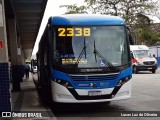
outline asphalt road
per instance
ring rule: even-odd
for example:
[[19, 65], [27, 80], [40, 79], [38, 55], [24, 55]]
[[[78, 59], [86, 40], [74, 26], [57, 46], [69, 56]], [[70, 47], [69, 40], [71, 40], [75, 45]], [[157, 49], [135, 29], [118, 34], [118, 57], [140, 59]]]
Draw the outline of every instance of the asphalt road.
[[[150, 72], [141, 72], [137, 74], [133, 74], [132, 81], [132, 96], [130, 99], [118, 101], [112, 101], [109, 105], [105, 104], [63, 104], [58, 106], [55, 111], [55, 106], [52, 107], [53, 113], [55, 116], [57, 120], [62, 120], [66, 119], [75, 120], [75, 119], [82, 120], [89, 120], [87, 119], [96, 120], [128, 120], [132, 119], [141, 120], [151, 120], [149, 119], [156, 120], [160, 120], [160, 117], [152, 117], [150, 116], [155, 115], [150, 112], [148, 114], [152, 114], [153, 115], [148, 115], [149, 117], [133, 117], [133, 115], [135, 112], [132, 115], [132, 110], [139, 114], [143, 111], [148, 113], [147, 110], [148, 111], [152, 111], [156, 115], [155, 111], [159, 111], [158, 115], [160, 115], [160, 74], [158, 70], [154, 75]], [[131, 114], [132, 117], [125, 117], [121, 114], [125, 114], [125, 112], [128, 112], [131, 111], [130, 115]], [[107, 116], [112, 116], [110, 117]]]

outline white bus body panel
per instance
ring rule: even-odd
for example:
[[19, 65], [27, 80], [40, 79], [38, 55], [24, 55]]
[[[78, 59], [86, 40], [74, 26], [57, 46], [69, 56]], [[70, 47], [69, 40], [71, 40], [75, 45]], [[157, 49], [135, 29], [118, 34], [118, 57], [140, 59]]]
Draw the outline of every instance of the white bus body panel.
[[[51, 81], [52, 91], [52, 98], [54, 102], [67, 103], [85, 103], [100, 102], [104, 102], [116, 100], [127, 99], [131, 97], [131, 80], [130, 80], [122, 86], [115, 96], [111, 99], [106, 99], [90, 100], [76, 100], [74, 97], [64, 86], [60, 85], [57, 83], [53, 81]], [[103, 92], [102, 93], [103, 95], [108, 94], [110, 94], [113, 90], [113, 88], [108, 88], [104, 89], [82, 89], [84, 90], [80, 89], [76, 89], [76, 92], [80, 95], [88, 95], [88, 91], [92, 91], [97, 90], [95, 91], [99, 90]]]

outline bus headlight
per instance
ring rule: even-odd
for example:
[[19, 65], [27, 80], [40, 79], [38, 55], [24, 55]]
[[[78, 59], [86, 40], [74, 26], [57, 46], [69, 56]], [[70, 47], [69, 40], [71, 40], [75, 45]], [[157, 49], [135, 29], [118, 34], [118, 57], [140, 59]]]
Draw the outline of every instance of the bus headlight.
[[131, 79], [131, 76], [127, 76], [127, 77], [120, 79], [117, 85], [115, 86], [121, 86]]
[[58, 79], [54, 79], [55, 82], [67, 88], [73, 88], [71, 84], [67, 81]]

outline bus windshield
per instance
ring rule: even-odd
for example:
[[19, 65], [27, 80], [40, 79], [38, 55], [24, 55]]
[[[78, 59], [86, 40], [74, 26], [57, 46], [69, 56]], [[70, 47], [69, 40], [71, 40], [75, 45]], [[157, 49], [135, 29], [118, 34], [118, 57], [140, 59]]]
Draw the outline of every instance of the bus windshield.
[[79, 68], [86, 68], [105, 67], [111, 67], [121, 66], [129, 62], [129, 56], [127, 44], [128, 44], [127, 39], [125, 28], [124, 26], [73, 26], [57, 26], [55, 30], [55, 44], [54, 59], [56, 63], [57, 64], [63, 66], [69, 67], [73, 67], [75, 66]]

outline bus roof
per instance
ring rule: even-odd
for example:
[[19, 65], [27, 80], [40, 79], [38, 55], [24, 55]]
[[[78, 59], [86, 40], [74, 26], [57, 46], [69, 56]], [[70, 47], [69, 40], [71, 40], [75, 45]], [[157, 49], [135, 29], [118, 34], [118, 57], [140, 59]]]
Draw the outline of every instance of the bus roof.
[[125, 21], [121, 18], [117, 16], [101, 15], [97, 15], [93, 14], [95, 15], [83, 14], [69, 14], [67, 15], [63, 15], [51, 17], [52, 24], [55, 25], [125, 25]]

